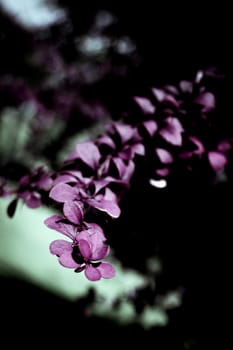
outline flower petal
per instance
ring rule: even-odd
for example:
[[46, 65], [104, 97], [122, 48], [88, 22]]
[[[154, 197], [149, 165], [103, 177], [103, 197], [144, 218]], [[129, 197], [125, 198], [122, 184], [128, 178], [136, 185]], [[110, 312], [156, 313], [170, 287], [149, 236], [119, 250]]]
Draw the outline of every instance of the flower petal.
[[170, 169], [168, 168], [158, 168], [160, 169], [156, 169], [155, 173], [160, 176], [163, 177], [165, 177], [169, 175], [170, 171]]
[[80, 267], [80, 264], [76, 263], [72, 257], [72, 248], [71, 251], [68, 251], [68, 250], [63, 253], [59, 258], [59, 263], [63, 266], [69, 268], [76, 268]]
[[111, 123], [110, 127], [112, 126], [115, 131], [117, 132], [120, 137], [122, 144], [128, 143], [127, 142], [131, 139], [132, 139], [135, 134], [135, 128], [134, 128], [130, 125], [125, 124], [117, 122], [112, 124]]
[[75, 149], [70, 154], [67, 159], [69, 161], [77, 159], [81, 159], [82, 161], [93, 169], [97, 169], [101, 156], [98, 147], [91, 141], [85, 141], [76, 145]]
[[167, 151], [167, 150], [160, 148], [158, 148], [155, 150], [161, 162], [161, 163], [165, 164], [169, 164], [173, 162], [173, 157], [170, 152]]
[[225, 155], [219, 152], [215, 151], [210, 151], [208, 154], [208, 159], [213, 170], [218, 171], [220, 170], [226, 165], [228, 161]]
[[46, 191], [50, 190], [51, 186], [52, 188], [53, 181], [51, 175], [47, 174], [43, 174], [38, 182], [37, 181], [38, 188], [42, 189]]
[[89, 260], [92, 254], [90, 246], [86, 240], [81, 239], [81, 240], [78, 241], [78, 244], [80, 252], [84, 258], [85, 260]]
[[162, 137], [168, 142], [172, 144], [177, 146], [181, 146], [182, 142], [182, 136], [181, 134], [183, 130], [183, 128], [180, 122], [177, 118], [172, 117], [168, 117], [165, 121], [166, 123], [166, 127], [159, 131], [159, 132]]
[[193, 90], [193, 83], [191, 81], [183, 80], [179, 83], [179, 86], [182, 92], [191, 94]]
[[[79, 243], [82, 239], [83, 240], [87, 242], [90, 248], [91, 252], [91, 258], [95, 260], [99, 259], [100, 254], [107, 254], [108, 252], [105, 248], [103, 252], [102, 250], [103, 247], [106, 247], [105, 243], [106, 239], [104, 235], [103, 230], [96, 224], [89, 224], [90, 228], [86, 230], [84, 230], [77, 234], [76, 238]], [[101, 255], [102, 259], [103, 255]]]
[[121, 178], [125, 171], [126, 165], [121, 158], [115, 157], [113, 157], [112, 160], [118, 172], [119, 177]]
[[99, 269], [92, 267], [94, 266], [88, 265], [87, 266], [84, 272], [87, 279], [89, 279], [91, 281], [96, 281], [101, 279], [101, 272], [97, 270]]
[[134, 96], [134, 100], [140, 108], [144, 114], [153, 114], [155, 112], [156, 108], [151, 102], [150, 100], [144, 97]]
[[110, 247], [106, 245], [103, 243], [102, 242], [102, 246], [99, 248], [93, 251], [93, 252], [91, 256], [91, 260], [94, 261], [100, 260], [105, 258], [109, 254], [110, 248]]
[[158, 102], [168, 105], [170, 105], [174, 107], [179, 107], [179, 103], [178, 102], [173, 95], [169, 92], [167, 92], [163, 90], [156, 88], [152, 88], [152, 92], [156, 98]]
[[232, 147], [230, 141], [226, 139], [227, 140], [223, 140], [219, 142], [217, 147], [218, 151], [222, 152], [226, 152], [230, 150]]
[[52, 242], [51, 241], [49, 248], [51, 254], [55, 255], [60, 256], [66, 251], [72, 252], [72, 243], [64, 240], [56, 240]]
[[215, 96], [210, 92], [202, 92], [195, 100], [195, 102], [201, 106], [203, 112], [208, 112], [212, 111], [215, 107]]
[[50, 192], [49, 197], [58, 202], [65, 203], [63, 202], [69, 201], [73, 201], [73, 200], [77, 199], [77, 191], [72, 187], [64, 183], [59, 183], [52, 188]]
[[79, 239], [89, 240], [89, 237], [96, 237], [99, 239], [97, 240], [103, 241], [106, 239], [102, 228], [97, 224], [95, 223], [86, 223], [86, 224], [88, 228], [87, 230], [84, 230], [80, 232], [76, 235], [76, 238]]
[[28, 195], [23, 198], [25, 203], [28, 207], [33, 209], [37, 208], [41, 206], [41, 195], [37, 192], [31, 192], [27, 191], [28, 193]]
[[114, 268], [111, 264], [106, 262], [102, 262], [97, 268], [97, 270], [102, 274], [100, 275], [104, 278], [113, 278], [115, 276], [116, 272]]
[[107, 200], [103, 199], [99, 200], [93, 199], [88, 199], [87, 202], [90, 206], [105, 212], [109, 215], [114, 218], [118, 218], [120, 215], [121, 211], [117, 203]]
[[115, 144], [111, 138], [107, 135], [102, 135], [98, 137], [97, 141], [98, 145], [103, 145], [109, 147], [111, 149], [115, 149]]
[[74, 226], [70, 224], [64, 223], [64, 217], [56, 215], [53, 215], [45, 220], [44, 223], [45, 225], [51, 229], [55, 230], [65, 235], [73, 240], [74, 236], [74, 230], [75, 230]]
[[150, 136], [152, 137], [156, 132], [158, 130], [158, 126], [156, 122], [153, 120], [148, 120], [144, 122], [143, 121], [142, 125]]
[[81, 207], [77, 201], [67, 201], [66, 203], [65, 201], [63, 208], [63, 212], [66, 218], [73, 223], [77, 225], [79, 225], [82, 223], [83, 219], [83, 212]]
[[61, 174], [63, 175], [59, 175], [54, 181], [54, 186], [60, 183], [75, 183], [73, 184], [77, 183], [77, 179], [71, 174]]

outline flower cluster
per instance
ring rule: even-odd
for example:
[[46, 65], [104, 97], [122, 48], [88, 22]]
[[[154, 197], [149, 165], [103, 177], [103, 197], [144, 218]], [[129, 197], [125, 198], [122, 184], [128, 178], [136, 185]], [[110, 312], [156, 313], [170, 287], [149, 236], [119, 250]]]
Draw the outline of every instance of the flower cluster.
[[[222, 171], [228, 162], [228, 155], [232, 147], [232, 139], [219, 136], [216, 123], [217, 100], [214, 92], [207, 88], [207, 81], [211, 71], [208, 70], [204, 71], [198, 71], [194, 81], [181, 80], [177, 86], [173, 85], [166, 85], [159, 88], [155, 87], [151, 88], [147, 96], [134, 96], [133, 101], [137, 108], [127, 116], [138, 128], [140, 135], [143, 135], [144, 141], [148, 146], [146, 150], [152, 157], [154, 164], [154, 172], [151, 176], [150, 183], [159, 187], [160, 181], [166, 179], [171, 172], [171, 169], [179, 163], [183, 164], [187, 169], [193, 170], [194, 163], [198, 158], [199, 164], [203, 161], [208, 164], [214, 173]], [[212, 79], [218, 81], [219, 77], [211, 75]], [[132, 118], [130, 114], [136, 115], [136, 118]]]
[[19, 198], [30, 208], [37, 208], [43, 203], [48, 203], [59, 211], [62, 215], [54, 215], [45, 220], [45, 224], [50, 228], [66, 236], [69, 240], [56, 240], [51, 243], [50, 248], [51, 254], [56, 255], [60, 264], [67, 268], [72, 268], [76, 272], [84, 271], [85, 275], [89, 280], [94, 281], [104, 278], [112, 278], [115, 274], [114, 266], [103, 260], [110, 254], [110, 247], [107, 243], [107, 238], [103, 225], [118, 218], [121, 213], [120, 203], [121, 199], [130, 188], [132, 179], [137, 170], [137, 159], [143, 159], [150, 163], [149, 172], [145, 178], [152, 185], [157, 188], [166, 187], [169, 178], [177, 168], [192, 172], [196, 167], [200, 168], [203, 164], [216, 175], [224, 170], [228, 163], [228, 156], [232, 149], [232, 139], [219, 135], [217, 131], [216, 120], [217, 106], [218, 102], [213, 91], [206, 86], [209, 71], [198, 71], [193, 82], [184, 80], [177, 85], [167, 85], [160, 87], [152, 87], [147, 96], [133, 96], [132, 101], [133, 109], [128, 111], [118, 120], [106, 124], [103, 133], [92, 139], [77, 143], [58, 170], [53, 172], [47, 171], [42, 165], [20, 179], [16, 190], [9, 190], [3, 178], [0, 184], [0, 196], [16, 195], [8, 208], [8, 215], [12, 218]]
[[86, 220], [91, 211], [94, 215], [102, 213], [108, 217], [115, 219], [119, 217], [121, 212], [119, 204], [122, 194], [130, 185], [130, 180], [134, 171], [134, 161], [135, 155], [144, 155], [144, 148], [136, 128], [129, 125], [116, 122], [106, 126], [106, 134], [98, 137], [95, 141], [85, 141], [77, 144], [65, 161], [63, 166], [57, 174], [52, 187], [49, 193], [49, 197], [56, 203], [62, 206], [63, 217], [53, 216], [45, 221], [46, 226], [64, 234], [72, 240], [72, 243], [60, 240], [52, 242], [50, 248], [51, 253], [57, 255], [61, 264], [66, 267], [75, 268], [75, 272], [80, 272], [84, 270], [87, 278], [92, 281], [112, 277], [115, 273], [114, 268], [108, 263], [100, 261], [109, 254], [109, 246], [106, 245], [106, 239], [102, 228], [96, 223], [91, 223]]
[[2, 180], [0, 196], [4, 197], [13, 195], [14, 199], [10, 203], [7, 210], [9, 217], [13, 217], [16, 209], [18, 200], [22, 200], [26, 206], [33, 209], [41, 206], [43, 201], [43, 197], [47, 198], [47, 194], [51, 187], [53, 183], [52, 173], [48, 171], [44, 166], [38, 167], [28, 174], [22, 176], [18, 182], [18, 186], [14, 189], [7, 187], [6, 179]]

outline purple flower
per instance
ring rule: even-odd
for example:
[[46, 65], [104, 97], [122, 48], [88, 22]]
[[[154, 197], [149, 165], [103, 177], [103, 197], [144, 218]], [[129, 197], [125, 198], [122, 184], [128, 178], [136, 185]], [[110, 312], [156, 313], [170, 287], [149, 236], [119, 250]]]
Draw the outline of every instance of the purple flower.
[[217, 148], [216, 150], [210, 150], [207, 155], [208, 156], [208, 160], [213, 170], [217, 172], [218, 171], [224, 168], [225, 166], [228, 162], [227, 156], [227, 152], [232, 149], [232, 146], [229, 140], [223, 140], [218, 143]]
[[146, 97], [134, 96], [134, 100], [140, 108], [143, 113], [146, 114], [154, 114], [156, 108], [149, 99], [145, 98]]
[[49, 196], [57, 202], [64, 203], [64, 208], [67, 202], [69, 203], [74, 201], [79, 203], [79, 207], [84, 208], [84, 204], [85, 205], [99, 210], [105, 212], [112, 217], [115, 218], [119, 217], [120, 213], [120, 209], [116, 201], [116, 198], [113, 193], [111, 197], [109, 192], [113, 192], [109, 189], [104, 189], [104, 193], [99, 192], [102, 190], [105, 185], [105, 183], [92, 182], [94, 183], [88, 184], [92, 186], [84, 188], [78, 186], [71, 186], [65, 183], [60, 183], [54, 186], [51, 190]]
[[71, 161], [79, 159], [81, 160], [92, 169], [96, 169], [99, 165], [101, 155], [97, 146], [91, 141], [84, 141], [86, 142], [81, 142], [76, 145], [74, 149], [70, 154], [67, 159], [67, 161]]
[[101, 136], [97, 139], [97, 143], [100, 149], [105, 154], [105, 158], [102, 164], [102, 173], [110, 175], [110, 173], [114, 174], [113, 176], [123, 181], [127, 184], [130, 180], [133, 174], [135, 169], [134, 160], [135, 155], [144, 155], [145, 153], [144, 145], [141, 143], [142, 139], [139, 134], [137, 128], [130, 125], [118, 122], [114, 122], [106, 126], [107, 135]]
[[192, 136], [188, 138], [194, 146], [194, 149], [187, 151], [185, 151], [180, 154], [180, 158], [185, 159], [189, 159], [193, 157], [194, 156], [202, 157], [203, 155], [207, 156], [208, 162], [212, 169], [216, 172], [224, 168], [225, 166], [228, 162], [227, 156], [227, 152], [232, 149], [232, 147], [230, 141], [226, 139], [219, 142], [216, 148], [217, 149], [207, 149], [207, 147], [204, 147], [203, 143], [196, 137]]
[[31, 174], [23, 176], [20, 180], [19, 182], [19, 186], [17, 192], [17, 197], [23, 200], [26, 205], [30, 208], [37, 208], [41, 205], [42, 199], [42, 192], [45, 191], [49, 191], [53, 183], [52, 176], [51, 174], [45, 172], [45, 171], [44, 167], [38, 167], [38, 168], [34, 170]]
[[181, 146], [182, 144], [182, 132], [184, 131], [183, 127], [178, 119], [174, 117], [169, 117], [165, 119], [165, 126], [159, 130], [159, 134], [160, 134], [162, 138], [173, 145], [177, 146]]
[[102, 278], [111, 278], [115, 276], [115, 270], [111, 263], [100, 261], [108, 256], [110, 249], [105, 243], [106, 239], [102, 229], [99, 225], [92, 223], [86, 223], [87, 228], [77, 233], [77, 226], [64, 222], [64, 218], [55, 215], [45, 220], [45, 224], [50, 228], [60, 232], [71, 239], [71, 242], [64, 240], [56, 240], [50, 243], [50, 250], [51, 254], [56, 255], [60, 264], [65, 267], [75, 269], [75, 272], [79, 272], [84, 271], [85, 277], [91, 281], [96, 281]]

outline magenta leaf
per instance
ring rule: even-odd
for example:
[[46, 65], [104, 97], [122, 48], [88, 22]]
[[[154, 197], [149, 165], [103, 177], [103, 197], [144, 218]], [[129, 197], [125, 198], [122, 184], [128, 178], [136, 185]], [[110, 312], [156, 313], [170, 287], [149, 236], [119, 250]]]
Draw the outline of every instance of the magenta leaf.
[[142, 124], [143, 126], [151, 137], [155, 134], [158, 129], [158, 127], [157, 123], [153, 120], [146, 120], [148, 121], [144, 121]]
[[110, 250], [109, 246], [105, 245], [104, 244], [102, 241], [101, 245], [103, 245], [99, 248], [94, 250], [92, 255], [91, 260], [93, 260], [94, 261], [103, 259], [108, 255]]
[[55, 230], [63, 234], [72, 239], [74, 238], [74, 231], [75, 229], [73, 225], [69, 223], [64, 222], [65, 220], [62, 216], [54, 215], [45, 220], [44, 222], [47, 227], [51, 229]]
[[161, 162], [161, 163], [165, 164], [169, 164], [173, 162], [173, 157], [170, 152], [166, 150], [161, 148], [158, 148], [155, 150]]
[[96, 268], [90, 265], [87, 265], [85, 270], [84, 272], [87, 279], [91, 281], [97, 281], [101, 279], [101, 272]]
[[63, 240], [56, 240], [52, 242], [51, 243], [49, 247], [50, 251], [51, 254], [55, 255], [60, 256], [66, 251], [72, 252], [72, 246], [71, 242], [70, 242]]
[[93, 169], [96, 169], [99, 163], [101, 156], [98, 147], [91, 141], [86, 141], [78, 144], [77, 144], [75, 148], [68, 157], [67, 160], [69, 161], [77, 159], [81, 159], [82, 161]]
[[105, 262], [101, 262], [101, 263], [97, 268], [103, 278], [113, 278], [115, 276], [116, 272], [113, 266], [109, 263]]
[[63, 266], [67, 268], [76, 268], [80, 266], [78, 263], [76, 263], [72, 257], [72, 249], [71, 251], [67, 250], [59, 257], [59, 263]]
[[91, 249], [89, 243], [85, 240], [82, 239], [78, 241], [79, 248], [80, 252], [85, 260], [89, 260], [91, 257], [91, 253], [92, 255]]
[[114, 218], [118, 218], [120, 215], [121, 211], [117, 203], [107, 200], [103, 199], [99, 200], [93, 199], [88, 199], [87, 202], [89, 205], [101, 211], [105, 212], [109, 215]]
[[68, 185], [63, 183], [59, 183], [51, 189], [49, 196], [49, 197], [58, 202], [64, 203], [64, 202], [68, 201], [72, 201], [76, 199], [77, 197], [77, 191], [72, 187]]
[[144, 114], [154, 114], [156, 108], [155, 107], [151, 102], [150, 100], [144, 97], [134, 96], [134, 99], [137, 104], [140, 108]]
[[176, 146], [181, 146], [182, 144], [182, 134], [183, 128], [180, 122], [177, 118], [171, 117], [169, 117], [165, 119], [166, 125], [163, 129], [162, 128], [159, 132], [162, 137], [168, 142]]
[[196, 98], [195, 102], [201, 106], [203, 112], [208, 112], [212, 111], [215, 107], [215, 96], [210, 92], [203, 92]]
[[222, 169], [227, 163], [228, 162], [226, 156], [223, 154], [219, 152], [215, 151], [210, 151], [208, 154], [208, 159], [213, 170], [218, 171]]
[[71, 222], [77, 225], [81, 225], [83, 221], [83, 213], [82, 209], [80, 205], [77, 201], [67, 201], [66, 203], [65, 201], [63, 208], [63, 212], [66, 218]]

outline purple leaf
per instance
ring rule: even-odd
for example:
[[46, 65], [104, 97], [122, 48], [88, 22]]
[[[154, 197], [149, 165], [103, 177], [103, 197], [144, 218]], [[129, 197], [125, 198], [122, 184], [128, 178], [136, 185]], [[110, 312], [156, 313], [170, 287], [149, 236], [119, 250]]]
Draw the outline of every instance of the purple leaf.
[[80, 265], [75, 262], [72, 257], [72, 251], [67, 251], [69, 250], [65, 251], [64, 252], [59, 258], [59, 263], [63, 266], [67, 268], [78, 268]]
[[99, 248], [94, 250], [91, 257], [91, 260], [96, 261], [96, 260], [100, 260], [104, 258], [108, 255], [110, 250], [109, 246], [105, 245], [102, 242], [102, 246]]
[[148, 120], [142, 123], [142, 124], [148, 133], [151, 137], [154, 136], [154, 135], [158, 129], [158, 127], [157, 123], [153, 120]]
[[112, 160], [114, 164], [115, 165], [118, 172], [118, 176], [121, 178], [123, 175], [125, 171], [126, 166], [122, 159], [117, 157], [113, 157]]
[[42, 189], [46, 191], [50, 190], [51, 186], [52, 188], [53, 182], [53, 181], [50, 175], [46, 174], [43, 174], [38, 182], [37, 181], [38, 188]]
[[74, 236], [74, 231], [75, 229], [73, 225], [64, 223], [64, 218], [60, 216], [56, 215], [53, 215], [45, 220], [44, 223], [48, 228], [55, 230], [65, 235], [73, 240]]
[[51, 243], [49, 247], [50, 251], [51, 254], [55, 255], [60, 256], [66, 251], [72, 252], [72, 243], [64, 240], [56, 240], [52, 242]]
[[229, 140], [224, 140], [220, 141], [217, 147], [218, 151], [222, 152], [226, 152], [230, 150], [232, 148], [231, 144]]
[[152, 88], [152, 92], [158, 101], [158, 102], [162, 102], [165, 98], [166, 94], [163, 90], [156, 88]]
[[93, 199], [88, 199], [87, 202], [89, 205], [95, 208], [105, 212], [114, 218], [118, 218], [120, 215], [121, 211], [118, 205], [114, 202], [102, 199], [101, 200]]
[[205, 150], [204, 146], [200, 140], [198, 138], [194, 136], [190, 136], [189, 139], [194, 143], [197, 148], [198, 149], [194, 150], [194, 153], [199, 155], [205, 152]]
[[65, 201], [63, 208], [63, 212], [66, 218], [71, 222], [77, 225], [81, 225], [83, 220], [83, 212], [81, 207], [77, 201], [67, 201], [66, 203]]
[[77, 159], [81, 159], [82, 161], [93, 169], [97, 169], [101, 156], [98, 147], [91, 141], [87, 141], [77, 144], [75, 148], [68, 157], [67, 160], [69, 161]]
[[182, 142], [182, 136], [181, 134], [183, 130], [183, 128], [180, 122], [177, 118], [172, 117], [168, 117], [165, 121], [166, 123], [166, 127], [159, 131], [160, 135], [168, 142], [172, 144], [177, 146], [181, 146]]
[[77, 191], [72, 187], [68, 185], [63, 183], [59, 183], [51, 189], [49, 196], [49, 197], [58, 202], [64, 203], [64, 202], [68, 201], [72, 201], [76, 199], [77, 199]]
[[226, 156], [223, 154], [219, 152], [215, 151], [210, 151], [208, 154], [208, 159], [213, 170], [218, 171], [222, 169], [227, 163], [228, 162]]
[[193, 83], [189, 81], [183, 80], [182, 80], [179, 85], [182, 92], [187, 93], [192, 93], [193, 89]]
[[92, 254], [90, 246], [86, 240], [85, 240], [82, 239], [78, 241], [79, 248], [80, 252], [85, 260], [89, 260], [91, 258], [91, 254]]
[[155, 171], [157, 175], [162, 176], [160, 177], [164, 177], [168, 176], [170, 171], [169, 168], [159, 168], [161, 169], [156, 169], [156, 171]]
[[123, 175], [122, 173], [122, 179], [125, 183], [129, 183], [130, 180], [133, 175], [135, 168], [135, 163], [131, 160], [130, 160], [126, 168], [125, 167], [125, 171]]
[[98, 224], [94, 223], [86, 223], [86, 224], [88, 228], [87, 230], [84, 230], [77, 234], [76, 237], [78, 240], [83, 239], [88, 241], [92, 246], [96, 244], [96, 241], [98, 246], [98, 244], [102, 244], [102, 242], [106, 240], [103, 230]]
[[64, 174], [59, 176], [54, 180], [53, 186], [54, 185], [55, 188], [55, 185], [62, 183], [75, 183], [73, 184], [77, 183], [77, 179], [72, 175], [68, 174]]
[[102, 262], [97, 268], [99, 272], [100, 271], [102, 277], [105, 278], [113, 278], [115, 276], [116, 272], [114, 268], [111, 264], [106, 262]]
[[195, 100], [195, 102], [201, 106], [203, 112], [208, 112], [212, 111], [215, 107], [215, 97], [212, 93], [208, 92], [202, 92]]
[[41, 206], [41, 195], [37, 192], [31, 192], [28, 190], [26, 190], [18, 195], [18, 197], [23, 199], [25, 203], [28, 207], [33, 209], [37, 208]]
[[135, 133], [135, 128], [132, 127], [132, 126], [125, 124], [117, 123], [115, 123], [113, 124], [115, 128], [121, 139], [122, 144], [128, 143], [127, 142], [131, 139], [132, 139]]
[[97, 141], [99, 145], [103, 145], [107, 146], [111, 149], [115, 149], [115, 145], [112, 139], [107, 135], [102, 135], [98, 137]]
[[97, 281], [101, 279], [101, 272], [97, 270], [99, 269], [92, 267], [94, 266], [88, 265], [87, 265], [85, 270], [84, 273], [87, 279], [91, 281]]
[[204, 145], [202, 143], [198, 138], [194, 136], [191, 136], [187, 138], [196, 146], [196, 149], [192, 150], [185, 151], [180, 154], [180, 158], [185, 159], [191, 158], [194, 154], [195, 155], [201, 156], [205, 151]]
[[130, 147], [132, 151], [132, 154], [145, 155], [145, 149], [144, 145], [140, 143], [137, 143], [131, 146]]
[[156, 109], [154, 105], [153, 105], [149, 99], [143, 97], [135, 96], [134, 99], [135, 101], [138, 105], [144, 114], [154, 114], [154, 113]]
[[95, 191], [95, 193], [97, 193], [102, 189], [103, 189], [111, 182], [113, 181], [109, 179], [109, 180], [105, 178], [106, 179], [100, 180], [98, 180], [94, 181]]
[[179, 107], [179, 103], [177, 101], [171, 94], [166, 92], [163, 90], [156, 88], [152, 88], [152, 92], [158, 101], [158, 102], [165, 103], [165, 104], [172, 105], [174, 107]]
[[161, 162], [161, 163], [165, 164], [169, 164], [173, 162], [173, 158], [171, 154], [171, 153], [166, 150], [161, 148], [158, 148], [155, 150]]

